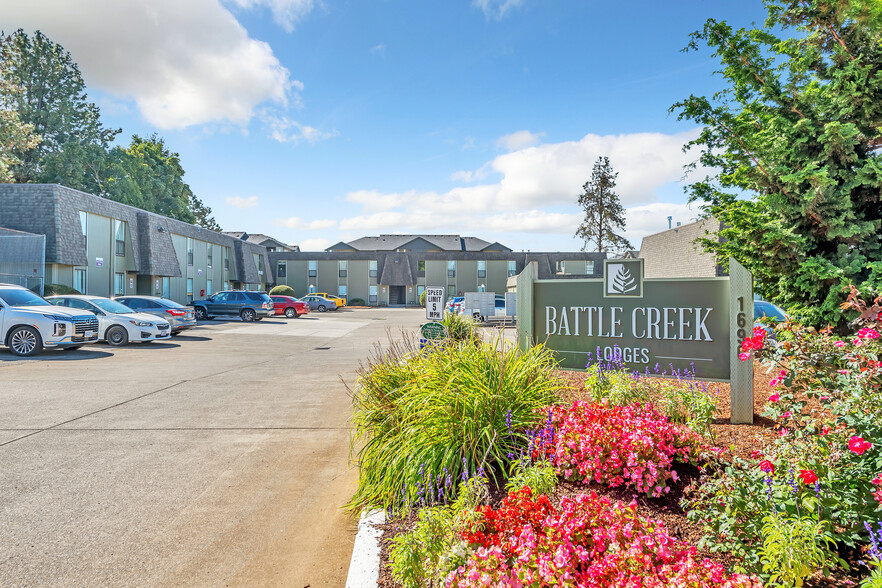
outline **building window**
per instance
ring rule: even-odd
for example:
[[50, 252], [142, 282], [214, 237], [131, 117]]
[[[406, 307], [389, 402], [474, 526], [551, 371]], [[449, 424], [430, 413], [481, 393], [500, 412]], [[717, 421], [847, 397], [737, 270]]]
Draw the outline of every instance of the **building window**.
[[486, 290], [486, 288], [484, 284], [480, 284], [478, 287], [478, 292], [485, 292]]
[[115, 250], [116, 256], [125, 256], [125, 251], [126, 221], [115, 220]]
[[286, 278], [287, 276], [287, 272], [286, 274], [287, 269], [286, 262], [278, 262], [277, 269], [277, 278]]
[[[223, 269], [228, 272], [230, 268], [229, 248], [225, 247], [223, 249]], [[229, 289], [227, 286], [225, 289]]]
[[378, 273], [377, 266], [378, 264], [376, 260], [373, 260], [369, 262], [369, 277], [372, 278], [376, 278], [377, 276], [377, 271]]
[[417, 299], [419, 300], [425, 290], [425, 286], [419, 285], [417, 287]]
[[167, 298], [171, 298], [171, 282], [169, 277], [162, 277], [162, 297]]
[[448, 261], [448, 278], [455, 278], [456, 276], [456, 261]]
[[339, 285], [338, 288], [338, 295], [342, 297], [348, 296], [347, 295], [347, 286], [345, 285]]
[[508, 263], [507, 274], [508, 278], [516, 275], [516, 261], [512, 260], [510, 260], [506, 263]]
[[586, 274], [594, 274], [594, 260], [587, 260], [586, 263]]
[[339, 264], [338, 274], [340, 278], [346, 278], [347, 276], [347, 261], [343, 260], [342, 260], [338, 262]]
[[86, 269], [74, 269], [74, 281], [73, 286], [78, 292], [82, 294], [86, 294]]
[[478, 260], [477, 265], [477, 278], [486, 278], [486, 260]]
[[125, 295], [125, 273], [114, 273], [114, 295]]
[[448, 284], [447, 291], [449, 299], [456, 296], [456, 288], [454, 284]]
[[187, 281], [187, 303], [191, 303], [193, 300], [193, 278], [188, 278]]
[[187, 266], [194, 266], [194, 242], [192, 238], [187, 238]]
[[81, 223], [81, 229], [82, 231], [84, 248], [88, 247], [87, 246], [87, 213], [80, 210], [79, 214]]
[[317, 277], [317, 261], [311, 259], [308, 263], [308, 277], [313, 278]]
[[419, 260], [418, 263], [418, 277], [425, 277], [426, 265], [426, 264], [425, 260]]
[[264, 258], [263, 256], [258, 254], [257, 259], [258, 274], [259, 276], [263, 276], [265, 272], [265, 265]]
[[375, 285], [371, 285], [369, 288], [369, 304], [377, 304], [378, 300], [377, 292], [379, 288]]
[[556, 269], [555, 273], [558, 274], [564, 274], [564, 262], [562, 261], [557, 261], [556, 264]]
[[211, 269], [213, 265], [213, 244], [209, 243], [207, 245], [206, 259], [207, 263], [207, 269]]
[[223, 286], [224, 286], [224, 290], [230, 290], [230, 284], [228, 281], [224, 281]]
[[208, 279], [206, 285], [206, 295], [208, 296], [212, 295], [213, 291], [213, 284], [211, 279]]

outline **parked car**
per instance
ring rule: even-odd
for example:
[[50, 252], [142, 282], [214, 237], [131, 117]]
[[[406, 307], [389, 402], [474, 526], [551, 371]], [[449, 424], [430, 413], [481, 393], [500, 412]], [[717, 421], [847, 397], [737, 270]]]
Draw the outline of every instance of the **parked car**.
[[219, 292], [202, 300], [196, 300], [188, 304], [194, 307], [197, 320], [209, 320], [215, 317], [224, 316], [238, 316], [245, 322], [258, 321], [273, 314], [273, 301], [267, 293], [241, 290], [228, 290]]
[[169, 322], [171, 329], [170, 335], [173, 337], [197, 325], [194, 310], [166, 298], [154, 296], [138, 296], [125, 296], [115, 297], [114, 300], [138, 312], [157, 316]]
[[322, 292], [316, 292], [311, 294], [313, 295], [323, 297], [330, 300], [334, 301], [334, 302], [338, 308], [345, 306], [348, 300], [344, 297]]
[[271, 298], [273, 302], [274, 312], [275, 315], [283, 315], [289, 318], [297, 318], [302, 314], [306, 314], [310, 312], [310, 308], [309, 304], [293, 297], [280, 295], [272, 295]]
[[0, 284], [0, 342], [8, 347], [13, 354], [19, 356], [31, 356], [39, 354], [46, 347], [56, 347], [68, 349], [75, 349], [98, 340], [98, 320], [95, 315], [78, 310], [54, 307], [50, 302], [24, 287], [8, 284]]
[[113, 346], [123, 346], [130, 342], [151, 342], [157, 340], [169, 339], [171, 330], [169, 321], [150, 314], [140, 313], [117, 301], [103, 297], [80, 295], [59, 295], [46, 297], [52, 304], [86, 311], [97, 316], [99, 325], [98, 338]]
[[769, 337], [774, 338], [774, 323], [783, 322], [789, 320], [787, 313], [777, 306], [769, 302], [760, 300], [754, 300], [754, 327], [760, 327], [764, 329]]
[[329, 310], [337, 310], [338, 306], [334, 301], [316, 294], [311, 294], [301, 298], [301, 301], [306, 302], [309, 306], [311, 310], [316, 310], [319, 312], [325, 312]]

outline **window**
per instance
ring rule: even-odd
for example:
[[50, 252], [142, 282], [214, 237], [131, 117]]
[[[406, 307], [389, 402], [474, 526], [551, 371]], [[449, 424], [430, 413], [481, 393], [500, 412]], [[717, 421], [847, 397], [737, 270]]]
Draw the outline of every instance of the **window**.
[[74, 277], [73, 286], [76, 290], [82, 294], [86, 294], [86, 269], [74, 269]]
[[586, 274], [594, 274], [594, 260], [587, 260], [586, 263]]
[[512, 260], [510, 260], [506, 263], [508, 263], [507, 274], [508, 278], [516, 275], [516, 261]]
[[377, 276], [377, 266], [378, 264], [376, 260], [373, 260], [369, 262], [369, 277], [372, 278], [376, 278]]
[[265, 272], [265, 265], [264, 258], [263, 256], [258, 254], [257, 259], [258, 275], [262, 276]]
[[478, 260], [477, 265], [477, 278], [486, 278], [486, 260]]
[[347, 261], [343, 260], [342, 260], [338, 262], [339, 264], [338, 274], [340, 278], [346, 278], [347, 276]]
[[83, 238], [84, 249], [87, 247], [87, 212], [80, 211], [79, 213]]
[[456, 276], [456, 262], [454, 261], [448, 261], [448, 278], [455, 278]]
[[338, 295], [342, 297], [348, 296], [347, 295], [347, 286], [345, 285], [339, 285], [338, 288]]
[[211, 270], [213, 263], [213, 244], [209, 243], [207, 245], [207, 255], [206, 253], [207, 261], [207, 268]]
[[484, 284], [482, 284], [478, 286], [478, 292], [485, 292], [486, 290], [486, 288]]
[[311, 259], [308, 263], [308, 277], [312, 278], [317, 277], [317, 261]]
[[313, 293], [316, 292], [316, 288], [314, 284], [310, 284], [309, 287], [309, 293]]
[[167, 298], [171, 298], [170, 285], [170, 277], [162, 277], [162, 297]]
[[125, 273], [114, 273], [114, 295], [125, 295]]
[[230, 282], [226, 281], [225, 280], [223, 284], [224, 290], [229, 290], [230, 288]]
[[426, 264], [425, 260], [419, 260], [418, 263], [418, 277], [425, 277], [426, 265]]
[[126, 222], [124, 221], [115, 220], [115, 240], [116, 256], [125, 256], [125, 246], [126, 226]]
[[376, 285], [370, 285], [369, 288], [369, 304], [375, 304], [378, 302], [378, 298], [377, 294], [378, 288]]
[[187, 238], [187, 266], [194, 266], [194, 242], [192, 238]]
[[454, 284], [448, 284], [447, 291], [449, 299], [456, 296], [456, 288]]
[[555, 273], [558, 274], [563, 274], [564, 272], [564, 262], [562, 261], [557, 261], [556, 264], [556, 269]]
[[[226, 272], [230, 269], [229, 248], [224, 247], [223, 252], [223, 268]], [[224, 289], [228, 289], [228, 285], [226, 285]]]
[[277, 278], [283, 278], [287, 277], [287, 273], [286, 272], [287, 268], [286, 266], [286, 262], [278, 262], [277, 269]]
[[206, 285], [206, 295], [208, 296], [212, 295], [213, 291], [213, 284], [211, 279], [208, 279]]
[[188, 277], [187, 282], [187, 302], [189, 303], [193, 301], [193, 279]]
[[419, 300], [425, 290], [425, 286], [418, 285], [417, 288], [417, 299]]

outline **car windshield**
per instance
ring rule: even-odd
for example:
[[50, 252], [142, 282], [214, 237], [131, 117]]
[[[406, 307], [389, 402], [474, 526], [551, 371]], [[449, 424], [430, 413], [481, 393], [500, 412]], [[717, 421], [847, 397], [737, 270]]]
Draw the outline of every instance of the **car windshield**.
[[93, 299], [89, 301], [106, 312], [116, 314], [128, 314], [136, 312], [125, 305], [113, 300], [107, 299]]
[[9, 306], [51, 306], [51, 303], [29, 290], [23, 289], [4, 289], [0, 290], [0, 299]]

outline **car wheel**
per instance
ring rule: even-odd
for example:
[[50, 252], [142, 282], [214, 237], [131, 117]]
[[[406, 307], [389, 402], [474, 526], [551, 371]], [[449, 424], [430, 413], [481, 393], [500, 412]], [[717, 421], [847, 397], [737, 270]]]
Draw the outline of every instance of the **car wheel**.
[[207, 311], [204, 307], [200, 307], [196, 306], [195, 309], [195, 316], [197, 320], [208, 320], [208, 316]]
[[129, 339], [127, 329], [117, 326], [115, 327], [111, 327], [105, 334], [105, 340], [109, 345], [117, 347], [126, 345]]
[[326, 312], [327, 308], [323, 305], [319, 305], [317, 309], [320, 312]]
[[13, 354], [19, 356], [32, 356], [41, 352], [43, 347], [41, 337], [37, 330], [31, 327], [21, 326], [16, 328], [9, 334], [8, 341], [8, 346]]
[[243, 322], [251, 322], [255, 320], [255, 313], [253, 309], [246, 308], [240, 311], [240, 317]]
[[284, 313], [285, 317], [289, 318], [296, 318], [297, 314], [295, 309], [291, 307], [284, 309]]

